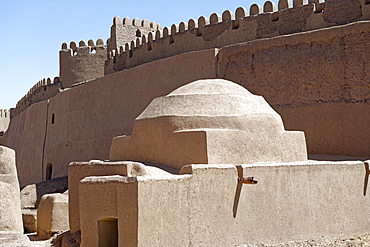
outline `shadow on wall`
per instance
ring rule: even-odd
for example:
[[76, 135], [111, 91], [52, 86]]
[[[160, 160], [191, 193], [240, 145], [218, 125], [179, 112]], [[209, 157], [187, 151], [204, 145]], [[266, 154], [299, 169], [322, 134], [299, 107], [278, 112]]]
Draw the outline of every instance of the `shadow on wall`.
[[[68, 176], [66, 176], [62, 177], [56, 178], [41, 182], [36, 184], [36, 189], [37, 197], [36, 208], [37, 208], [39, 203], [42, 196], [46, 194], [57, 193], [63, 193], [68, 190]], [[50, 168], [51, 170], [51, 165]]]
[[60, 177], [41, 182], [39, 183], [27, 185], [23, 187], [21, 187], [21, 194], [22, 208], [27, 209], [37, 209], [42, 196], [46, 194], [57, 193], [63, 193], [68, 190], [68, 176], [63, 176], [65, 177]]

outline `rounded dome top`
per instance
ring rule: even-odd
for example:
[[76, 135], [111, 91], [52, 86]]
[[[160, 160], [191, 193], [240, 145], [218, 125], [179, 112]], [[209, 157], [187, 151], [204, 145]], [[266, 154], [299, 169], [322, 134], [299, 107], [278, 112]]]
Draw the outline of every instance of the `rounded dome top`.
[[192, 82], [177, 89], [165, 96], [155, 98], [141, 114], [137, 119], [146, 119], [167, 116], [191, 116], [204, 117], [227, 116], [238, 116], [264, 113], [269, 114], [278, 115], [264, 99], [263, 97], [254, 95], [243, 87], [230, 81], [221, 79], [208, 79], [206, 80], [199, 80]]
[[137, 160], [167, 165], [173, 167], [180, 168], [185, 165], [192, 164], [250, 164], [255, 162], [305, 160], [307, 155], [303, 133], [294, 132], [286, 132], [281, 118], [264, 99], [263, 97], [254, 95], [244, 88], [230, 81], [219, 79], [194, 81], [177, 89], [165, 96], [155, 98], [134, 122], [132, 136], [123, 136], [113, 140], [111, 151], [111, 159], [120, 160]]
[[185, 85], [171, 92], [168, 96], [180, 95], [197, 94], [226, 94], [239, 93], [243, 93], [252, 94], [248, 90], [241, 86], [233, 82], [227, 80], [221, 79], [205, 79], [201, 80], [198, 80]]

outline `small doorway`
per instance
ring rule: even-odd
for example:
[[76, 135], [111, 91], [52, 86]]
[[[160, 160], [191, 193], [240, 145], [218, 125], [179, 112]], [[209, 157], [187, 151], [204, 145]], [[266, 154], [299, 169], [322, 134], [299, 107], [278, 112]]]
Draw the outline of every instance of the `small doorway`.
[[99, 220], [98, 221], [98, 229], [99, 247], [118, 247], [118, 219], [116, 218], [104, 218]]

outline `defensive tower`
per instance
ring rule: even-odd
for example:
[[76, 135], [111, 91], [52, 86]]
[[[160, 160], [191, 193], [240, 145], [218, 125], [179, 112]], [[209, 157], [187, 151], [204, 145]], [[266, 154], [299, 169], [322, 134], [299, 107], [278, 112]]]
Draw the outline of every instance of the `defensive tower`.
[[107, 56], [106, 53], [107, 48], [102, 39], [98, 39], [96, 43], [90, 39], [86, 45], [85, 41], [80, 41], [78, 47], [75, 41], [70, 42], [69, 48], [67, 43], [63, 43], [60, 52], [59, 51], [60, 57], [60, 78], [63, 84], [63, 88], [70, 87], [76, 83], [90, 80], [102, 77], [104, 76], [104, 62]]

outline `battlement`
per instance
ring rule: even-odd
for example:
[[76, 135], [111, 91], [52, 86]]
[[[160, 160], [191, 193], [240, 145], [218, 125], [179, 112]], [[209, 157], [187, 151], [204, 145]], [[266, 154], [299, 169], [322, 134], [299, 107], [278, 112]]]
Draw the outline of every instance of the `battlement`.
[[130, 17], [124, 17], [122, 20], [120, 16], [115, 16], [113, 19], [113, 26], [118, 26], [122, 24], [122, 25], [126, 27], [131, 26], [138, 28], [145, 28], [154, 30], [154, 31], [162, 29], [160, 24], [157, 23], [153, 21], [150, 22], [149, 20], [145, 19], [141, 20], [138, 18], [133, 18], [132, 21]]
[[59, 93], [62, 88], [62, 86], [59, 77], [55, 77], [53, 81], [49, 78], [45, 78], [37, 82], [17, 103], [15, 108], [11, 109], [10, 115], [12, 115], [9, 117], [13, 117], [21, 112], [29, 106], [34, 103], [51, 98], [52, 97]]
[[[108, 59], [105, 64], [105, 75], [125, 69], [130, 68], [149, 62], [187, 52], [220, 47], [259, 39], [272, 37], [319, 29], [349, 23], [356, 21], [370, 19], [370, 8], [366, 1], [361, 2], [354, 0], [328, 0], [324, 3], [317, 0], [312, 0], [307, 4], [303, 4], [303, 0], [294, 0], [292, 4], [289, 0], [280, 0], [277, 5], [270, 1], [266, 1], [263, 7], [256, 4], [250, 6], [248, 16], [246, 8], [241, 7], [237, 8], [234, 14], [231, 10], [224, 11], [221, 15], [214, 13], [208, 18], [204, 16], [199, 17], [198, 20], [191, 19], [187, 22], [183, 22], [143, 35], [123, 44], [108, 52]], [[115, 19], [115, 23], [120, 20]]]
[[10, 119], [10, 111], [7, 109], [0, 109], [0, 118], [6, 118]]
[[66, 55], [63, 56], [79, 56], [93, 54], [106, 54], [106, 47], [104, 42], [102, 39], [98, 39], [95, 44], [94, 40], [90, 39], [89, 41], [88, 39], [87, 46], [85, 41], [82, 40], [78, 43], [78, 47], [75, 41], [70, 42], [70, 44], [64, 43], [62, 44], [60, 53], [61, 52], [62, 52]]
[[85, 41], [79, 41], [78, 47], [75, 41], [70, 42], [69, 47], [67, 43], [63, 43], [59, 52], [60, 78], [63, 83], [63, 88], [70, 87], [76, 83], [84, 81], [90, 80], [104, 76], [104, 62], [107, 56], [107, 45], [105, 45], [103, 40], [99, 39], [95, 42], [90, 39], [87, 43], [87, 45]]
[[141, 20], [137, 18], [132, 19], [128, 17], [122, 18], [117, 16], [113, 18], [113, 23], [111, 27], [111, 35], [108, 41], [108, 53], [111, 52], [117, 48], [126, 44], [137, 38], [147, 35], [151, 32], [155, 32], [162, 29], [160, 24], [156, 23], [156, 22], [145, 19]]
[[[225, 10], [222, 14], [214, 13], [208, 17], [202, 16], [196, 20], [192, 18], [188, 21], [162, 28], [160, 24], [146, 19], [114, 17], [110, 36], [105, 43], [102, 39], [66, 43], [62, 44], [60, 52], [60, 75], [59, 87], [68, 88], [74, 84], [99, 78], [111, 73], [134, 67], [152, 61], [188, 52], [221, 47], [261, 39], [325, 28], [357, 21], [370, 19], [370, 5], [367, 0], [328, 0], [324, 2], [317, 0], [309, 0], [309, 4], [304, 4], [304, 0], [281, 0], [276, 4], [271, 1], [266, 1], [262, 7], [256, 4], [251, 5], [248, 12], [244, 7], [239, 7], [235, 11]], [[44, 79], [31, 88], [27, 95], [18, 102], [16, 109], [23, 109], [31, 104], [27, 99], [41, 86], [51, 84]]]
[[9, 124], [10, 118], [10, 111], [7, 109], [0, 109], [0, 139], [3, 135], [5, 130], [6, 131], [7, 129]]

